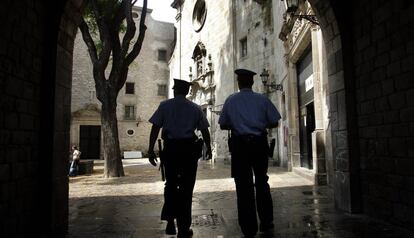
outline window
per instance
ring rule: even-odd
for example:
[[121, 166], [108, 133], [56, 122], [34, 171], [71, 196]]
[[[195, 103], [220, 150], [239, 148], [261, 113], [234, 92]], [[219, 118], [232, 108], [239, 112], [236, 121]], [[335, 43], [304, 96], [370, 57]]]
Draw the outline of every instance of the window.
[[129, 120], [135, 120], [135, 106], [127, 105], [126, 104], [125, 109], [124, 119]]
[[135, 94], [135, 89], [134, 91], [135, 87], [134, 89], [134, 83], [128, 82], [127, 82], [125, 86], [125, 94]]
[[93, 90], [89, 90], [89, 96], [90, 102], [93, 102], [96, 98], [96, 94], [95, 90], [91, 89]]
[[167, 85], [163, 84], [159, 84], [158, 87], [158, 96], [167, 96]]
[[192, 21], [194, 29], [196, 32], [200, 32], [203, 27], [204, 24], [206, 19], [207, 9], [206, 4], [204, 0], [197, 0], [197, 1], [195, 4], [193, 12]]
[[240, 40], [241, 53], [240, 51], [240, 53], [242, 58], [245, 57], [247, 57], [247, 37], [244, 37], [244, 38]]
[[158, 60], [161, 61], [167, 61], [167, 51], [162, 49], [160, 50], [158, 50]]
[[128, 129], [127, 131], [127, 135], [131, 136], [134, 135], [135, 131], [132, 129]]

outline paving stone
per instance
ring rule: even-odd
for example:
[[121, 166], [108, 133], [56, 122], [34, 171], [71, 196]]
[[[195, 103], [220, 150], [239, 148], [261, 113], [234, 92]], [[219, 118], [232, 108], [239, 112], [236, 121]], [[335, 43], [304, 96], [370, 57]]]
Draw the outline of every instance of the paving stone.
[[[157, 169], [148, 164], [146, 159], [124, 161], [126, 176], [121, 178], [107, 179], [101, 178], [103, 161], [95, 161], [95, 172], [90, 176], [81, 176], [70, 178], [69, 213], [69, 238], [86, 237], [171, 237], [164, 234], [165, 222], [160, 221], [159, 217], [163, 200], [163, 191], [164, 183], [160, 181], [160, 176]], [[267, 233], [258, 233], [255, 237], [294, 237], [409, 237], [410, 232], [388, 224], [379, 222], [360, 215], [349, 215], [338, 212], [334, 207], [333, 192], [328, 186], [315, 186], [309, 181], [282, 168], [276, 167], [269, 167], [269, 182], [273, 199], [275, 229]], [[194, 231], [193, 237], [202, 238], [231, 238], [242, 237], [237, 218], [237, 203], [234, 182], [230, 175], [230, 166], [223, 163], [212, 163], [200, 160], [193, 200], [193, 219], [192, 227]], [[403, 208], [399, 203], [389, 206], [397, 211]], [[400, 216], [399, 219], [408, 220], [407, 216]], [[384, 190], [378, 186], [379, 192]]]

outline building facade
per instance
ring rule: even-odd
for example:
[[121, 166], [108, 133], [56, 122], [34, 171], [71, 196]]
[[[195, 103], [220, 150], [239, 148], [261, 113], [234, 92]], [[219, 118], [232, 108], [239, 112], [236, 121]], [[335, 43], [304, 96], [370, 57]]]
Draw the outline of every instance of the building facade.
[[[177, 9], [177, 14], [175, 26], [177, 30], [177, 42], [170, 63], [170, 85], [172, 78], [180, 78], [194, 83], [189, 98], [201, 106], [211, 125], [210, 130], [212, 137], [213, 158], [220, 160], [229, 160], [229, 154], [227, 144], [228, 133], [219, 129], [218, 124], [219, 113], [226, 98], [238, 90], [234, 69], [243, 67], [252, 70], [258, 73], [254, 80], [254, 91], [266, 94], [276, 102], [278, 98], [268, 91], [261, 81], [259, 75], [264, 69], [270, 73], [269, 82], [275, 82], [283, 68], [283, 55], [277, 54], [275, 48], [283, 49], [283, 43], [277, 37], [277, 31], [274, 30], [275, 2], [269, 1], [247, 1], [239, 0], [235, 1], [227, 0], [223, 1], [193, 0], [182, 1], [178, 0], [173, 2], [171, 6]], [[269, 132], [269, 138], [278, 141], [278, 129]], [[274, 163], [282, 163], [278, 153], [274, 153]], [[280, 149], [277, 142], [276, 150]]]
[[[146, 20], [147, 29], [141, 52], [130, 66], [127, 80], [124, 86], [119, 92], [117, 110], [119, 136], [121, 151], [145, 151], [148, 147], [148, 136], [150, 132], [151, 125], [148, 120], [161, 101], [166, 99], [168, 94], [167, 87], [169, 75], [168, 62], [171, 54], [174, 41], [174, 29], [173, 24], [154, 20], [151, 16], [152, 9], [148, 9]], [[75, 39], [72, 88], [71, 121], [71, 143], [80, 146], [83, 158], [99, 158], [101, 149], [100, 112], [100, 102], [97, 100], [92, 72], [92, 67], [87, 48], [79, 31]], [[134, 7], [133, 16], [138, 26], [141, 7]]]
[[[213, 158], [226, 160], [230, 157], [227, 146], [228, 133], [219, 129], [217, 122], [222, 105], [228, 96], [238, 91], [236, 78], [233, 72], [237, 68], [245, 68], [258, 72], [252, 89], [269, 97], [281, 113], [282, 118], [278, 127], [268, 131], [268, 137], [273, 150], [271, 164], [284, 167], [320, 185], [328, 184], [334, 186], [335, 177], [334, 158], [336, 154], [335, 144], [339, 139], [342, 143], [345, 138], [336, 136], [332, 142], [332, 127], [337, 128], [340, 120], [342, 122], [340, 131], [346, 130], [344, 106], [334, 110], [329, 101], [334, 99], [333, 104], [344, 103], [344, 99], [336, 96], [332, 97], [329, 91], [327, 54], [323, 34], [314, 10], [308, 1], [299, 1], [300, 4], [293, 9], [288, 6], [285, 1], [266, 1], [244, 0], [214, 2], [206, 0], [176, 0], [171, 5], [177, 9], [177, 21], [175, 25], [177, 32], [177, 43], [170, 62], [171, 79], [177, 77], [194, 82], [189, 98], [201, 106], [210, 122], [213, 145]], [[330, 46], [337, 47], [338, 41], [334, 41]], [[343, 151], [339, 155], [349, 153], [342, 147]], [[331, 81], [331, 87], [339, 84]], [[266, 80], [262, 81], [264, 75], [267, 75]]]
[[[309, 2], [301, 1], [295, 15], [309, 15], [309, 19], [294, 17], [286, 13], [288, 7], [284, 1], [263, 1], [245, 0], [213, 2], [205, 0], [189, 0], [185, 1], [174, 1], [172, 6], [177, 9], [177, 43], [170, 64], [171, 78], [179, 77], [194, 83], [189, 98], [202, 106], [210, 122], [213, 141], [213, 154], [216, 159], [228, 159], [227, 132], [219, 130], [217, 122], [221, 107], [228, 96], [238, 91], [237, 84], [233, 71], [237, 68], [245, 68], [258, 72], [252, 89], [269, 97], [281, 113], [282, 118], [278, 127], [268, 131], [269, 141], [273, 150], [272, 164], [285, 167], [319, 184], [333, 183], [333, 170], [331, 136], [329, 129], [329, 111], [327, 98], [328, 78], [325, 47], [321, 29]], [[262, 82], [263, 75], [268, 75], [265, 82]]]
[[332, 184], [333, 176], [332, 152], [328, 103], [327, 100], [328, 78], [325, 47], [320, 27], [311, 6], [307, 1], [303, 1], [292, 14], [306, 16], [305, 18], [293, 17], [285, 12], [285, 19], [279, 34], [279, 38], [284, 42], [285, 61], [285, 65], [287, 69], [284, 82], [284, 105], [287, 115], [284, 121], [284, 127], [287, 144], [287, 153], [284, 153], [290, 163], [289, 166], [293, 171], [302, 175], [312, 180], [317, 184]]

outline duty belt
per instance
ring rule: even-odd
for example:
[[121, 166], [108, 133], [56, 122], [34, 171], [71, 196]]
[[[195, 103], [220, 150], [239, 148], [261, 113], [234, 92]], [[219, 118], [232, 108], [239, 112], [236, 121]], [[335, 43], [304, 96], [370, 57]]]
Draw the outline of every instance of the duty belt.
[[249, 134], [243, 135], [234, 135], [233, 133], [232, 137], [233, 139], [238, 140], [244, 141], [247, 142], [255, 142], [265, 140], [267, 140], [267, 138], [266, 134], [258, 135]]

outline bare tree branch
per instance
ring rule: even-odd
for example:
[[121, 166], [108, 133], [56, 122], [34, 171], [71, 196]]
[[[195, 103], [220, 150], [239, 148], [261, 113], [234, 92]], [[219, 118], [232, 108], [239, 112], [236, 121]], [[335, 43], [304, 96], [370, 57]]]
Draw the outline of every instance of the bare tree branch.
[[80, 23], [79, 28], [82, 34], [83, 39], [87, 46], [89, 54], [94, 65], [97, 64], [98, 60], [96, 47], [92, 37], [89, 31], [89, 28], [87, 24], [83, 18], [81, 18], [81, 22]]
[[[147, 10], [147, 0], [144, 0], [143, 9], [142, 7], [141, 13], [139, 29], [139, 34], [137, 40], [134, 45], [130, 53], [128, 55], [129, 44], [133, 37], [128, 36], [129, 38], [125, 34], [124, 41], [122, 44], [122, 57], [126, 58], [121, 62], [120, 69], [121, 72], [128, 71], [128, 67], [132, 62], [138, 55], [141, 49], [147, 27], [145, 25], [145, 21]], [[136, 30], [135, 23], [132, 17], [132, 5], [130, 2], [125, 9], [125, 11], [127, 22], [127, 34], [129, 29], [129, 31], [134, 33], [134, 35]], [[117, 83], [118, 91], [122, 88], [126, 81], [127, 78], [125, 74], [125, 77], [120, 77]], [[129, 43], [126, 45], [127, 41]]]
[[110, 74], [109, 79], [117, 88], [122, 88], [122, 87], [126, 80], [126, 78], [120, 77], [121, 73], [125, 70], [125, 57], [128, 52], [130, 43], [134, 36], [136, 31], [136, 27], [132, 15], [132, 4], [131, 0], [123, 0], [124, 6], [123, 11], [126, 21], [127, 26], [126, 27], [126, 31], [124, 37], [123, 37], [118, 59], [116, 65], [114, 61], [114, 63]]
[[127, 79], [128, 72], [129, 70], [128, 66], [125, 67], [121, 69], [121, 73], [119, 77], [117, 85], [117, 89], [118, 91], [121, 90]]
[[103, 16], [102, 12], [99, 11], [97, 1], [95, 0], [91, 0], [91, 3], [92, 7], [95, 17], [97, 25], [98, 26], [100, 39], [102, 43], [102, 49], [100, 53], [99, 54], [98, 61], [102, 68], [104, 69], [107, 67], [111, 53], [112, 48], [111, 44], [110, 33], [108, 28], [107, 19]]
[[134, 36], [136, 31], [136, 28], [135, 23], [132, 16], [132, 5], [130, 1], [131, 0], [126, 0], [129, 2], [125, 5], [124, 12], [125, 16], [127, 25], [126, 33], [125, 34], [122, 41], [121, 52], [121, 57], [123, 58], [127, 55], [130, 43]]
[[[132, 62], [138, 55], [142, 47], [142, 44], [145, 36], [145, 32], [147, 28], [145, 24], [145, 21], [147, 9], [147, 0], [144, 0], [143, 7], [141, 13], [139, 29], [139, 34], [137, 40], [134, 45], [133, 48], [129, 54], [128, 55], [127, 54], [125, 59], [120, 66], [121, 70], [121, 72], [125, 72], [124, 71], [128, 72], [128, 68], [129, 66]], [[125, 74], [125, 77], [120, 77], [117, 83], [117, 87], [119, 91], [122, 88], [125, 83], [127, 78]], [[132, 14], [132, 9], [130, 9], [130, 19], [133, 23]], [[133, 25], [135, 29], [135, 22]], [[125, 51], [125, 48], [121, 49]], [[127, 17], [127, 22], [128, 20], [128, 15]]]
[[126, 65], [130, 65], [135, 58], [137, 57], [141, 50], [147, 27], [146, 28], [145, 22], [147, 10], [147, 0], [144, 0], [142, 12], [140, 20], [139, 33], [137, 40], [134, 45], [133, 49], [131, 51], [127, 56], [125, 62]]
[[121, 26], [123, 21], [125, 18], [124, 10], [125, 6], [128, 2], [124, 0], [119, 7], [114, 15], [115, 15], [112, 22], [111, 23], [109, 29], [111, 38], [112, 46], [112, 54], [113, 58], [112, 63], [112, 68], [114, 68], [118, 66], [121, 59], [120, 55], [121, 47], [121, 43], [119, 35]]
[[125, 18], [124, 12], [123, 10], [125, 6], [126, 2], [127, 1], [123, 1], [117, 10], [117, 11], [113, 20], [110, 28], [112, 32], [111, 31], [111, 35], [113, 33], [115, 37], [116, 35], [116, 40], [117, 41], [113, 42], [114, 54], [118, 54], [117, 50], [120, 50], [121, 46], [119, 35], [121, 28], [122, 23]]

